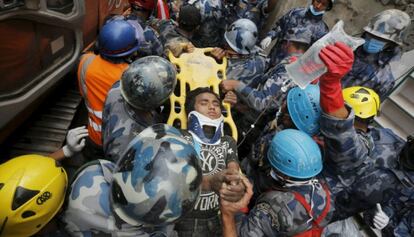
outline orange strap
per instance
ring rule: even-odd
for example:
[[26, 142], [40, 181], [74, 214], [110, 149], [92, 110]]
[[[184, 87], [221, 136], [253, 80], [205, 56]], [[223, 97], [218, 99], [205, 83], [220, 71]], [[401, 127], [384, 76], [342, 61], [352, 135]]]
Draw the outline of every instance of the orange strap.
[[[319, 226], [322, 221], [327, 215], [330, 209], [330, 200], [331, 202], [330, 193], [328, 187], [324, 184], [323, 183], [323, 188], [327, 196], [326, 197], [327, 204], [326, 205], [320, 216], [315, 220], [314, 218], [313, 223], [313, 225], [319, 228], [321, 227]], [[302, 195], [297, 192], [292, 193], [294, 194], [296, 200], [299, 201], [306, 210], [308, 212], [309, 216], [314, 216], [313, 214], [313, 210], [312, 210], [310, 205], [306, 202], [306, 200]]]

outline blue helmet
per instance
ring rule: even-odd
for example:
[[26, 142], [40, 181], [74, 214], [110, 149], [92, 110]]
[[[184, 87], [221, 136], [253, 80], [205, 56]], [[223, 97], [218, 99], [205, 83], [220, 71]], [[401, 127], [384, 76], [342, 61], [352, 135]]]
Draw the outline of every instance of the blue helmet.
[[122, 157], [118, 162], [113, 174], [113, 179], [111, 185], [111, 191], [110, 202], [114, 211], [119, 218], [134, 226], [142, 224], [155, 225], [163, 225], [172, 223], [176, 221], [182, 216], [191, 211], [200, 193], [200, 186], [202, 179], [202, 171], [200, 167], [196, 152], [191, 142], [187, 141], [183, 136], [180, 131], [175, 128], [165, 124], [156, 124], [144, 130], [134, 139], [130, 143]]
[[309, 85], [303, 90], [298, 87], [293, 88], [288, 92], [287, 101], [287, 105], [290, 117], [292, 121], [298, 129], [312, 136], [319, 133], [320, 126], [319, 121], [321, 115], [320, 100], [320, 93], [319, 86], [315, 85]]
[[286, 129], [277, 133], [272, 140], [268, 150], [267, 157], [273, 169], [283, 174], [293, 178], [302, 179], [309, 179], [320, 173], [322, 169], [322, 161], [320, 149], [316, 143], [310, 136], [303, 132], [293, 129]]
[[99, 53], [104, 56], [111, 57], [122, 57], [127, 56], [131, 54], [136, 51], [139, 47], [139, 42], [136, 37], [136, 30], [131, 24], [124, 20], [118, 19], [107, 22], [104, 26], [103, 26], [99, 35], [98, 40], [98, 45]]

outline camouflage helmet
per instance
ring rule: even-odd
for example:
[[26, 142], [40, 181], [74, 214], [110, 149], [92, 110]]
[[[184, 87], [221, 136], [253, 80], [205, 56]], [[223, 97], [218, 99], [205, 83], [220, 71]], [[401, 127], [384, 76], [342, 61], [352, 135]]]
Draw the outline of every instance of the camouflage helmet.
[[166, 101], [174, 90], [176, 85], [176, 72], [174, 67], [170, 62], [163, 58], [158, 56], [148, 56], [134, 61], [122, 75], [121, 80], [121, 92], [123, 97], [128, 103], [130, 105], [138, 109], [149, 110], [156, 108]]
[[258, 37], [258, 31], [256, 26], [251, 20], [247, 19], [239, 19], [231, 24], [225, 33], [224, 37], [229, 46], [239, 54], [248, 54], [253, 53], [258, 51], [256, 44]]
[[118, 162], [113, 174], [113, 180], [111, 184], [111, 194], [110, 201], [113, 209], [117, 216], [126, 222], [132, 225], [146, 224], [151, 225], [163, 225], [172, 223], [193, 209], [195, 202], [199, 196], [202, 177], [202, 171], [199, 165], [196, 151], [191, 143], [184, 139], [180, 131], [175, 128], [165, 124], [156, 124], [142, 131], [135, 139], [131, 141], [126, 151]]
[[368, 25], [364, 27], [364, 30], [369, 33], [376, 36], [393, 42], [399, 45], [402, 45], [406, 34], [407, 34], [408, 28], [410, 24], [410, 18], [408, 14], [400, 10], [394, 9], [390, 9], [379, 13], [372, 18], [371, 19]]
[[335, 0], [330, 0], [329, 3], [328, 7], [324, 10], [328, 11], [332, 10], [333, 6], [335, 2]]
[[312, 40], [312, 32], [306, 27], [296, 27], [298, 28], [294, 28], [288, 29], [283, 39], [287, 41], [291, 41], [305, 44], [310, 45]]

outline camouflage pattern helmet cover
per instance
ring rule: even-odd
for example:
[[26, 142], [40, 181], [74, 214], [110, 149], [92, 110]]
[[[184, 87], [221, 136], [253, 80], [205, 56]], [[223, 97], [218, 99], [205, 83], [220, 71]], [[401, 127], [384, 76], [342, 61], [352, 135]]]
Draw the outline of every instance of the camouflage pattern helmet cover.
[[174, 90], [176, 85], [176, 72], [174, 67], [170, 62], [163, 58], [158, 56], [146, 56], [148, 57], [141, 58], [133, 62], [123, 74], [121, 78], [121, 92], [124, 99], [132, 106], [138, 109], [147, 110], [151, 110], [156, 108], [166, 101]]
[[131, 141], [126, 151], [118, 162], [113, 174], [113, 180], [111, 184], [111, 195], [110, 199], [112, 207], [117, 216], [126, 222], [132, 225], [146, 224], [151, 225], [163, 225], [172, 223], [193, 209], [195, 202], [199, 196], [202, 177], [202, 171], [199, 165], [196, 151], [191, 143], [184, 139], [180, 131], [175, 128], [165, 124], [156, 124], [142, 131], [135, 139]]
[[257, 27], [251, 20], [247, 19], [239, 19], [231, 24], [227, 30], [224, 35], [226, 41], [231, 48], [240, 54], [250, 54], [258, 51], [259, 49], [256, 44], [258, 37], [258, 32]]
[[409, 15], [401, 10], [394, 9], [390, 9], [379, 13], [372, 18], [371, 19], [367, 26], [363, 27], [365, 31], [380, 38], [391, 41], [401, 46], [405, 37], [408, 31], [409, 26], [411, 21]]

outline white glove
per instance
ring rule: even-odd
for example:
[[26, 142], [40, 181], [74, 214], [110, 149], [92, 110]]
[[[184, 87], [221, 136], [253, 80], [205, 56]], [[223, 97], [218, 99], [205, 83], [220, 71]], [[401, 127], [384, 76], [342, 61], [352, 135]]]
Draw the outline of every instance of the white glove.
[[75, 153], [79, 152], [84, 148], [85, 144], [85, 140], [84, 138], [88, 136], [88, 131], [84, 126], [80, 127], [79, 127], [69, 130], [69, 131], [66, 137], [66, 141], [67, 143], [62, 149], [65, 156], [66, 157], [70, 157], [74, 155]]
[[380, 204], [378, 202], [376, 205], [376, 210], [375, 214], [373, 218], [373, 223], [375, 228], [381, 230], [388, 225], [389, 221], [389, 217], [387, 216], [385, 212], [383, 212]]
[[269, 36], [265, 38], [261, 41], [260, 45], [262, 49], [266, 49], [270, 44], [272, 42], [272, 38]]

